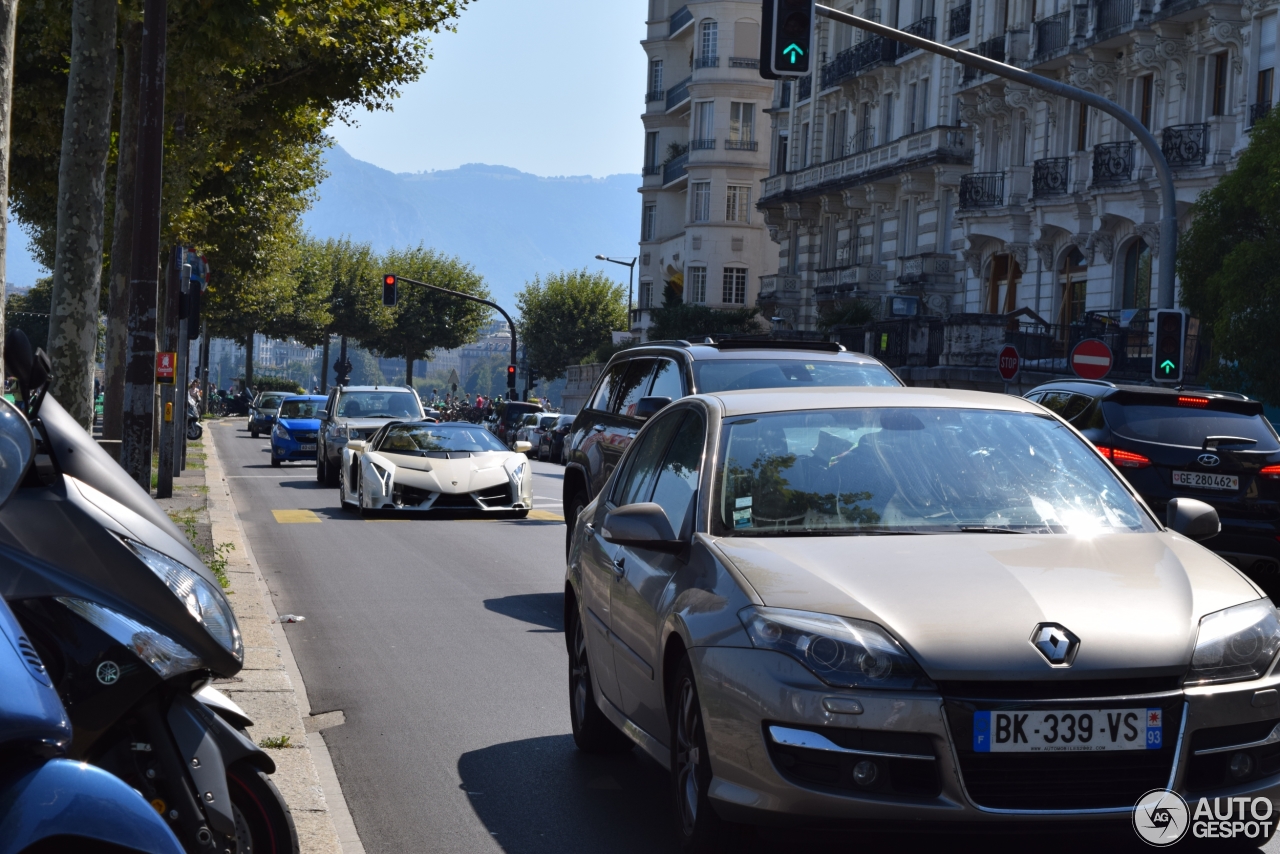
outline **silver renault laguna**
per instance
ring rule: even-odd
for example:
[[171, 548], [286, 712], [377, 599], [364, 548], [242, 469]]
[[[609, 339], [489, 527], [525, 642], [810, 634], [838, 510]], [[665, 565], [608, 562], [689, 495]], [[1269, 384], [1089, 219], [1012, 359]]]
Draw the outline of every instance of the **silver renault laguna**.
[[1196, 543], [1220, 529], [1212, 507], [1186, 498], [1173, 502], [1167, 522], [1156, 518], [1110, 464], [1068, 424], [1033, 403], [1009, 396], [925, 389], [867, 388], [722, 393], [682, 399], [649, 420], [574, 532], [565, 587], [572, 734], [582, 751], [611, 753], [638, 746], [670, 769], [680, 832], [690, 850], [714, 842], [730, 823], [792, 818], [961, 823], [1101, 822], [1126, 820], [1143, 793], [1163, 787], [1194, 796], [1280, 796], [1279, 620], [1271, 602], [1237, 570]]

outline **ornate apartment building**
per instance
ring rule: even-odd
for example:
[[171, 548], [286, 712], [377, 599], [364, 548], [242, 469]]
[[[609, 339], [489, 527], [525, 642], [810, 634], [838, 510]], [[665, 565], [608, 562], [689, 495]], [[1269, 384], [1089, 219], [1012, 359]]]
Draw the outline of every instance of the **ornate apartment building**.
[[[914, 313], [928, 334], [866, 335], [867, 348], [919, 369], [918, 381], [943, 380], [937, 369], [984, 366], [1001, 344], [1012, 342], [1044, 368], [1062, 367], [1065, 350], [1082, 337], [1104, 337], [1117, 353], [1117, 368], [1141, 375], [1150, 363], [1147, 309], [1157, 305], [1160, 192], [1149, 157], [1124, 127], [1107, 115], [901, 44], [819, 18], [819, 64], [811, 78], [776, 85], [772, 112], [775, 158], [758, 205], [780, 250], [777, 273], [764, 276], [759, 301], [767, 314], [786, 316], [794, 329], [813, 330], [825, 312], [852, 298], [880, 300], [883, 320]], [[1256, 120], [1270, 108], [1275, 94], [1276, 0], [1233, 2], [1163, 0], [839, 0], [835, 7], [1099, 93], [1130, 110], [1153, 132], [1174, 169], [1180, 227], [1185, 230], [1195, 198], [1230, 169]]]
[[773, 84], [759, 77], [760, 2], [747, 0], [650, 0], [647, 39], [642, 43], [648, 57], [644, 155], [638, 299], [632, 319], [632, 333], [641, 337], [649, 325], [649, 309], [662, 304], [665, 287], [670, 284], [686, 302], [720, 308], [754, 306], [761, 274], [773, 268], [775, 252], [755, 203], [760, 183], [769, 173], [769, 141], [766, 112], [773, 100]]

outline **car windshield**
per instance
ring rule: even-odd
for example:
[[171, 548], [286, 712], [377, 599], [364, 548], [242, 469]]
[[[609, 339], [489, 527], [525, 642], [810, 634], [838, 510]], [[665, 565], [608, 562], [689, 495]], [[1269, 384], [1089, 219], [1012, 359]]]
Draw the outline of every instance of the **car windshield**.
[[843, 361], [802, 360], [761, 358], [757, 359], [725, 359], [694, 362], [694, 372], [698, 393], [713, 393], [725, 391], [797, 387], [802, 388], [864, 386], [897, 387], [902, 385], [891, 372], [878, 364]]
[[1189, 409], [1184, 407], [1149, 405], [1128, 405], [1106, 400], [1102, 406], [1107, 423], [1115, 433], [1123, 437], [1148, 442], [1202, 449], [1205, 439], [1212, 436], [1241, 438], [1254, 440], [1256, 444], [1245, 443], [1247, 450], [1269, 452], [1280, 450], [1275, 433], [1262, 415], [1250, 415], [1233, 412]]
[[389, 429], [378, 449], [384, 452], [423, 456], [429, 453], [450, 452], [507, 452], [507, 448], [490, 433], [481, 427], [470, 427], [416, 424], [412, 425], [398, 425]]
[[576, 417], [572, 415], [562, 415], [557, 419], [556, 424], [557, 427], [568, 427], [572, 425]]
[[343, 393], [339, 401], [338, 416], [348, 418], [374, 418], [378, 417], [401, 418], [418, 417], [420, 413], [417, 399], [413, 392], [405, 391], [379, 391], [369, 392], [363, 391]]
[[544, 416], [540, 418], [537, 426], [540, 429], [547, 429], [553, 426], [558, 421], [558, 416]]
[[1149, 532], [1158, 529], [1095, 451], [1064, 426], [1047, 416], [999, 411], [940, 408], [889, 408], [806, 411], [745, 417], [725, 423], [714, 528], [724, 536], [773, 536], [819, 534], [982, 532], [1056, 533]]
[[323, 404], [323, 400], [299, 399], [291, 399], [283, 402], [280, 406], [280, 417], [290, 419], [313, 419], [317, 417], [317, 412]]
[[272, 395], [264, 394], [259, 400], [255, 407], [262, 410], [275, 410], [280, 406], [281, 401], [285, 399], [286, 395]]

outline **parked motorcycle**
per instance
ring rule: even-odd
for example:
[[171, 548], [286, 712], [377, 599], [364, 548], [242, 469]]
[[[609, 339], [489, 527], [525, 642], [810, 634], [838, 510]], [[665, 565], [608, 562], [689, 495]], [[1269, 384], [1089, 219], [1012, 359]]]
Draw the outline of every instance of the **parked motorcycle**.
[[231, 677], [242, 668], [244, 649], [238, 624], [225, 594], [178, 528], [156, 504], [47, 393], [49, 362], [42, 350], [33, 354], [25, 335], [15, 329], [5, 341], [5, 363], [18, 380], [25, 414], [38, 439], [35, 460], [21, 487], [0, 512], [0, 588], [68, 710], [74, 733], [66, 755], [106, 770], [140, 791], [166, 820], [188, 853], [275, 854], [300, 850], [290, 811], [268, 775], [276, 770], [272, 759], [246, 736], [247, 714], [209, 684], [215, 676]]
[[200, 438], [203, 433], [203, 427], [201, 423], [199, 411], [197, 404], [193, 396], [188, 393], [187, 400], [187, 409], [186, 438], [189, 440], [195, 440]]

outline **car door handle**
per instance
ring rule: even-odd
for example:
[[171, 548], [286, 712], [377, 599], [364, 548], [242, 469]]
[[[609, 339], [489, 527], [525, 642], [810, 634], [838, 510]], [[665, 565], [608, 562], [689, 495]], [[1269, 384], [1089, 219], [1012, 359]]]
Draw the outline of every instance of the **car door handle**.
[[613, 562], [614, 571], [617, 579], [620, 580], [624, 578], [626, 573], [625, 566], [625, 558], [615, 558]]

